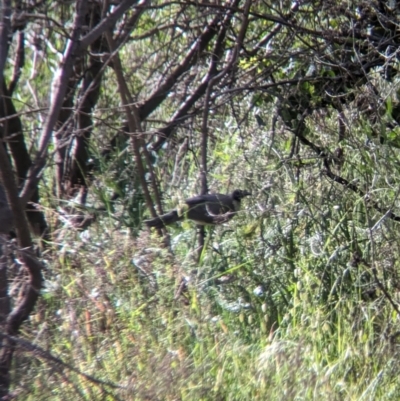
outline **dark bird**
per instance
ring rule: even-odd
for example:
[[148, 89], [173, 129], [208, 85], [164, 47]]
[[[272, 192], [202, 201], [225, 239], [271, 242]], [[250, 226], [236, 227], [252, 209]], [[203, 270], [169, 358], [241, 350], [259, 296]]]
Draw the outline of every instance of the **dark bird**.
[[209, 194], [201, 195], [186, 199], [182, 209], [178, 208], [160, 216], [144, 221], [148, 227], [161, 228], [186, 218], [192, 220], [196, 223], [202, 225], [206, 225], [221, 224], [231, 219], [240, 209], [242, 199], [247, 196], [251, 195], [249, 191], [236, 189], [230, 194]]

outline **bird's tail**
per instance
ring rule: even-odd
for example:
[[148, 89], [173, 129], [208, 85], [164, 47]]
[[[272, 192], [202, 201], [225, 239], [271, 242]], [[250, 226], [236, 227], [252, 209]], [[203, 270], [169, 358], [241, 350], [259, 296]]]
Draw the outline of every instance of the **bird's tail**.
[[179, 216], [177, 211], [175, 210], [174, 210], [170, 212], [152, 219], [144, 220], [145, 224], [149, 227], [159, 228], [163, 228], [165, 226], [181, 220], [181, 216]]

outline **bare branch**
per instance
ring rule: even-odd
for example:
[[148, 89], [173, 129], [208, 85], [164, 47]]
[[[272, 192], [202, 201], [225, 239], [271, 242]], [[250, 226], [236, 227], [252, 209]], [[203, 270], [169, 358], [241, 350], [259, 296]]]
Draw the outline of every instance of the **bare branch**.
[[[8, 335], [17, 335], [24, 320], [26, 320], [34, 308], [36, 304], [43, 281], [41, 264], [32, 253], [32, 244], [29, 227], [24, 209], [18, 196], [18, 192], [11, 166], [2, 143], [0, 143], [0, 182], [3, 184], [12, 213], [20, 251], [18, 251], [29, 275], [29, 281], [21, 298], [17, 301], [16, 305], [7, 318], [4, 330]], [[9, 369], [13, 355], [14, 349], [14, 343], [10, 342], [5, 345], [3, 341], [0, 356], [0, 395], [3, 396], [8, 393], [9, 381]]]
[[176, 68], [171, 73], [165, 80], [163, 84], [159, 86], [140, 108], [140, 115], [141, 119], [146, 117], [157, 108], [162, 101], [167, 97], [170, 90], [176, 83], [179, 77], [193, 65], [199, 54], [201, 54], [218, 31], [218, 26], [224, 14], [221, 10], [217, 15], [204, 29], [202, 33], [191, 47], [186, 56]]
[[69, 78], [73, 69], [74, 60], [95, 40], [118, 20], [125, 11], [135, 4], [136, 0], [124, 0], [114, 9], [112, 13], [90, 32], [80, 40], [86, 9], [86, 1], [82, 0], [77, 0], [76, 12], [71, 37], [68, 41], [67, 48], [60, 68], [54, 80], [53, 84], [50, 108], [39, 143], [38, 153], [32, 168], [25, 183], [20, 195], [24, 205], [29, 201], [31, 194], [40, 178], [46, 162], [47, 148], [59, 115], [67, 88]]
[[8, 91], [9, 96], [13, 96], [12, 95], [21, 75], [22, 69], [24, 65], [25, 61], [25, 35], [23, 31], [19, 31], [17, 38], [17, 46], [16, 57], [13, 74], [12, 79], [9, 86]]
[[[145, 171], [140, 150], [145, 148], [143, 140], [140, 134], [142, 130], [141, 127], [141, 122], [138, 109], [134, 103], [123, 75], [122, 65], [118, 55], [115, 51], [115, 45], [111, 33], [107, 33], [107, 39], [111, 52], [114, 53], [113, 58], [114, 68], [117, 78], [121, 99], [125, 109], [128, 121], [129, 129], [132, 133], [131, 138], [135, 161], [138, 174], [146, 201], [146, 203], [153, 217], [157, 216], [145, 178]], [[160, 196], [158, 192], [158, 186], [156, 182], [155, 176], [151, 170], [153, 186], [153, 190], [156, 196], [156, 201], [161, 212], [162, 208]], [[148, 152], [146, 148], [144, 152]]]
[[52, 93], [49, 112], [43, 130], [39, 143], [38, 153], [32, 168], [29, 173], [28, 178], [25, 183], [20, 195], [23, 206], [29, 201], [31, 194], [40, 178], [46, 162], [47, 150], [49, 142], [58, 118], [67, 88], [69, 78], [72, 72], [74, 59], [78, 56], [78, 54], [81, 49], [79, 39], [84, 21], [86, 9], [86, 2], [83, 0], [77, 0], [76, 13], [72, 31], [71, 39], [69, 40], [63, 61], [53, 83]]
[[35, 344], [26, 340], [13, 336], [2, 333], [0, 333], [0, 339], [6, 339], [14, 343], [18, 346], [25, 349], [26, 351], [31, 352], [37, 357], [48, 361], [53, 364], [58, 368], [67, 369], [83, 377], [94, 384], [108, 386], [112, 388], [125, 389], [125, 387], [109, 381], [98, 379], [93, 376], [83, 372], [72, 365], [65, 362], [60, 358], [53, 355], [51, 353]]
[[149, 0], [123, 0], [120, 4], [113, 9], [113, 12], [81, 39], [81, 48], [84, 49], [86, 48], [99, 37], [111, 28], [112, 28], [117, 21], [126, 11], [137, 3], [138, 3], [138, 7], [144, 7]]
[[[159, 131], [159, 138], [155, 143], [151, 145], [151, 150], [156, 151], [160, 149], [171, 134], [178, 123], [181, 123], [184, 118], [186, 118], [188, 112], [193, 106], [206, 92], [211, 80], [215, 74], [217, 69], [217, 63], [218, 59], [217, 55], [221, 52], [223, 40], [225, 37], [227, 27], [230, 23], [239, 0], [232, 0], [232, 6], [228, 10], [221, 24], [223, 28], [220, 32], [212, 53], [211, 63], [207, 73], [201, 83], [189, 98], [187, 99], [173, 116], [169, 124]], [[185, 59], [177, 69], [177, 70], [185, 64], [187, 69], [190, 65], [189, 57], [191, 53], [190, 51]], [[203, 32], [203, 36], [210, 30], [211, 25]], [[202, 43], [205, 39], [203, 38], [198, 39], [198, 43]], [[166, 83], [170, 80], [171, 76], [167, 78]], [[150, 102], [152, 97], [150, 97], [146, 103]], [[218, 17], [212, 22], [215, 24]], [[205, 107], [205, 112], [208, 112], [207, 107]], [[214, 27], [212, 32], [216, 33]], [[171, 84], [176, 82], [171, 80]], [[208, 40], [213, 39], [210, 36]], [[184, 69], [180, 72], [183, 73]]]

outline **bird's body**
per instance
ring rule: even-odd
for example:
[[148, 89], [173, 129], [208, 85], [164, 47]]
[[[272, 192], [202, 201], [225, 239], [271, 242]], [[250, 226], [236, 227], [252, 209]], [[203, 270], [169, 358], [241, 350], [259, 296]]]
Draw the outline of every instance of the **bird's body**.
[[221, 224], [231, 219], [240, 208], [241, 204], [241, 199], [251, 194], [247, 191], [240, 190], [236, 190], [229, 194], [209, 194], [201, 195], [186, 199], [184, 204], [181, 210], [177, 209], [171, 211], [165, 214], [155, 218], [144, 221], [150, 227], [160, 228], [186, 218], [192, 220], [198, 224], [203, 225]]

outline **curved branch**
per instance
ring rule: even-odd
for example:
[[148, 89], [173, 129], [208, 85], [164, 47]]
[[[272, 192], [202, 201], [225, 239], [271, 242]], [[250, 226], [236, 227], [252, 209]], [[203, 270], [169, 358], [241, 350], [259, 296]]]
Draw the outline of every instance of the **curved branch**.
[[[218, 56], [221, 52], [222, 44], [226, 34], [226, 30], [234, 14], [237, 10], [237, 6], [240, 0], [232, 0], [232, 7], [227, 8], [228, 10], [221, 24], [222, 28], [219, 33], [212, 54], [210, 66], [207, 73], [200, 84], [190, 97], [185, 101], [179, 109], [173, 116], [169, 124], [165, 127], [158, 131], [159, 135], [159, 139], [151, 145], [151, 151], [158, 151], [173, 132], [175, 127], [184, 119], [188, 117], [188, 112], [199, 99], [205, 94], [211, 82], [217, 71], [217, 66]], [[171, 85], [168, 89], [176, 82], [177, 72], [184, 73], [190, 66], [193, 49], [189, 53], [186, 58], [167, 79], [164, 85], [164, 91], [167, 90], [167, 82]], [[210, 25], [205, 30], [202, 35], [198, 40], [199, 46], [207, 39], [208, 43], [217, 32], [216, 25], [221, 15], [218, 15]], [[141, 111], [143, 113], [147, 112], [146, 104], [154, 101], [156, 94], [150, 97], [146, 103], [142, 106]], [[159, 89], [158, 100], [164, 100], [160, 98], [162, 94]], [[226, 67], [221, 73], [223, 76], [228, 68]], [[175, 81], [171, 78], [176, 75]], [[168, 93], [165, 91], [164, 99]], [[213, 31], [210, 30], [213, 25]], [[202, 50], [203, 46], [198, 51]]]
[[[218, 32], [218, 27], [225, 13], [225, 10], [220, 10], [216, 17], [212, 20], [210, 24], [204, 28], [203, 32], [191, 47], [186, 56], [176, 68], [171, 73], [165, 80], [163, 84], [158, 87], [150, 96], [140, 108], [139, 113], [142, 120], [145, 118], [158, 107], [167, 96], [172, 87], [175, 85], [179, 77], [185, 72], [195, 63], [199, 56], [206, 48], [212, 39]], [[232, 0], [235, 2], [238, 0]]]
[[400, 217], [394, 213], [390, 209], [384, 208], [379, 206], [377, 202], [369, 198], [369, 195], [360, 189], [357, 185], [338, 175], [332, 172], [331, 167], [331, 163], [328, 155], [323, 149], [307, 139], [301, 134], [300, 130], [292, 131], [295, 136], [305, 145], [311, 148], [318, 156], [322, 158], [325, 168], [324, 172], [329, 178], [355, 193], [364, 199], [367, 204], [380, 213], [384, 215], [394, 221], [400, 222]]
[[36, 159], [31, 169], [20, 195], [24, 205], [29, 201], [32, 192], [40, 179], [46, 160], [48, 145], [53, 133], [53, 130], [57, 122], [58, 118], [67, 89], [69, 79], [73, 70], [74, 60], [92, 43], [118, 20], [123, 14], [126, 11], [135, 4], [138, 0], [123, 0], [118, 6], [114, 8], [112, 13], [86, 35], [81, 40], [80, 36], [84, 25], [87, 3], [86, 1], [78, 0], [76, 7], [76, 12], [71, 37], [68, 43], [62, 63], [57, 75], [54, 80], [49, 113], [44, 126], [39, 143], [39, 147]]

